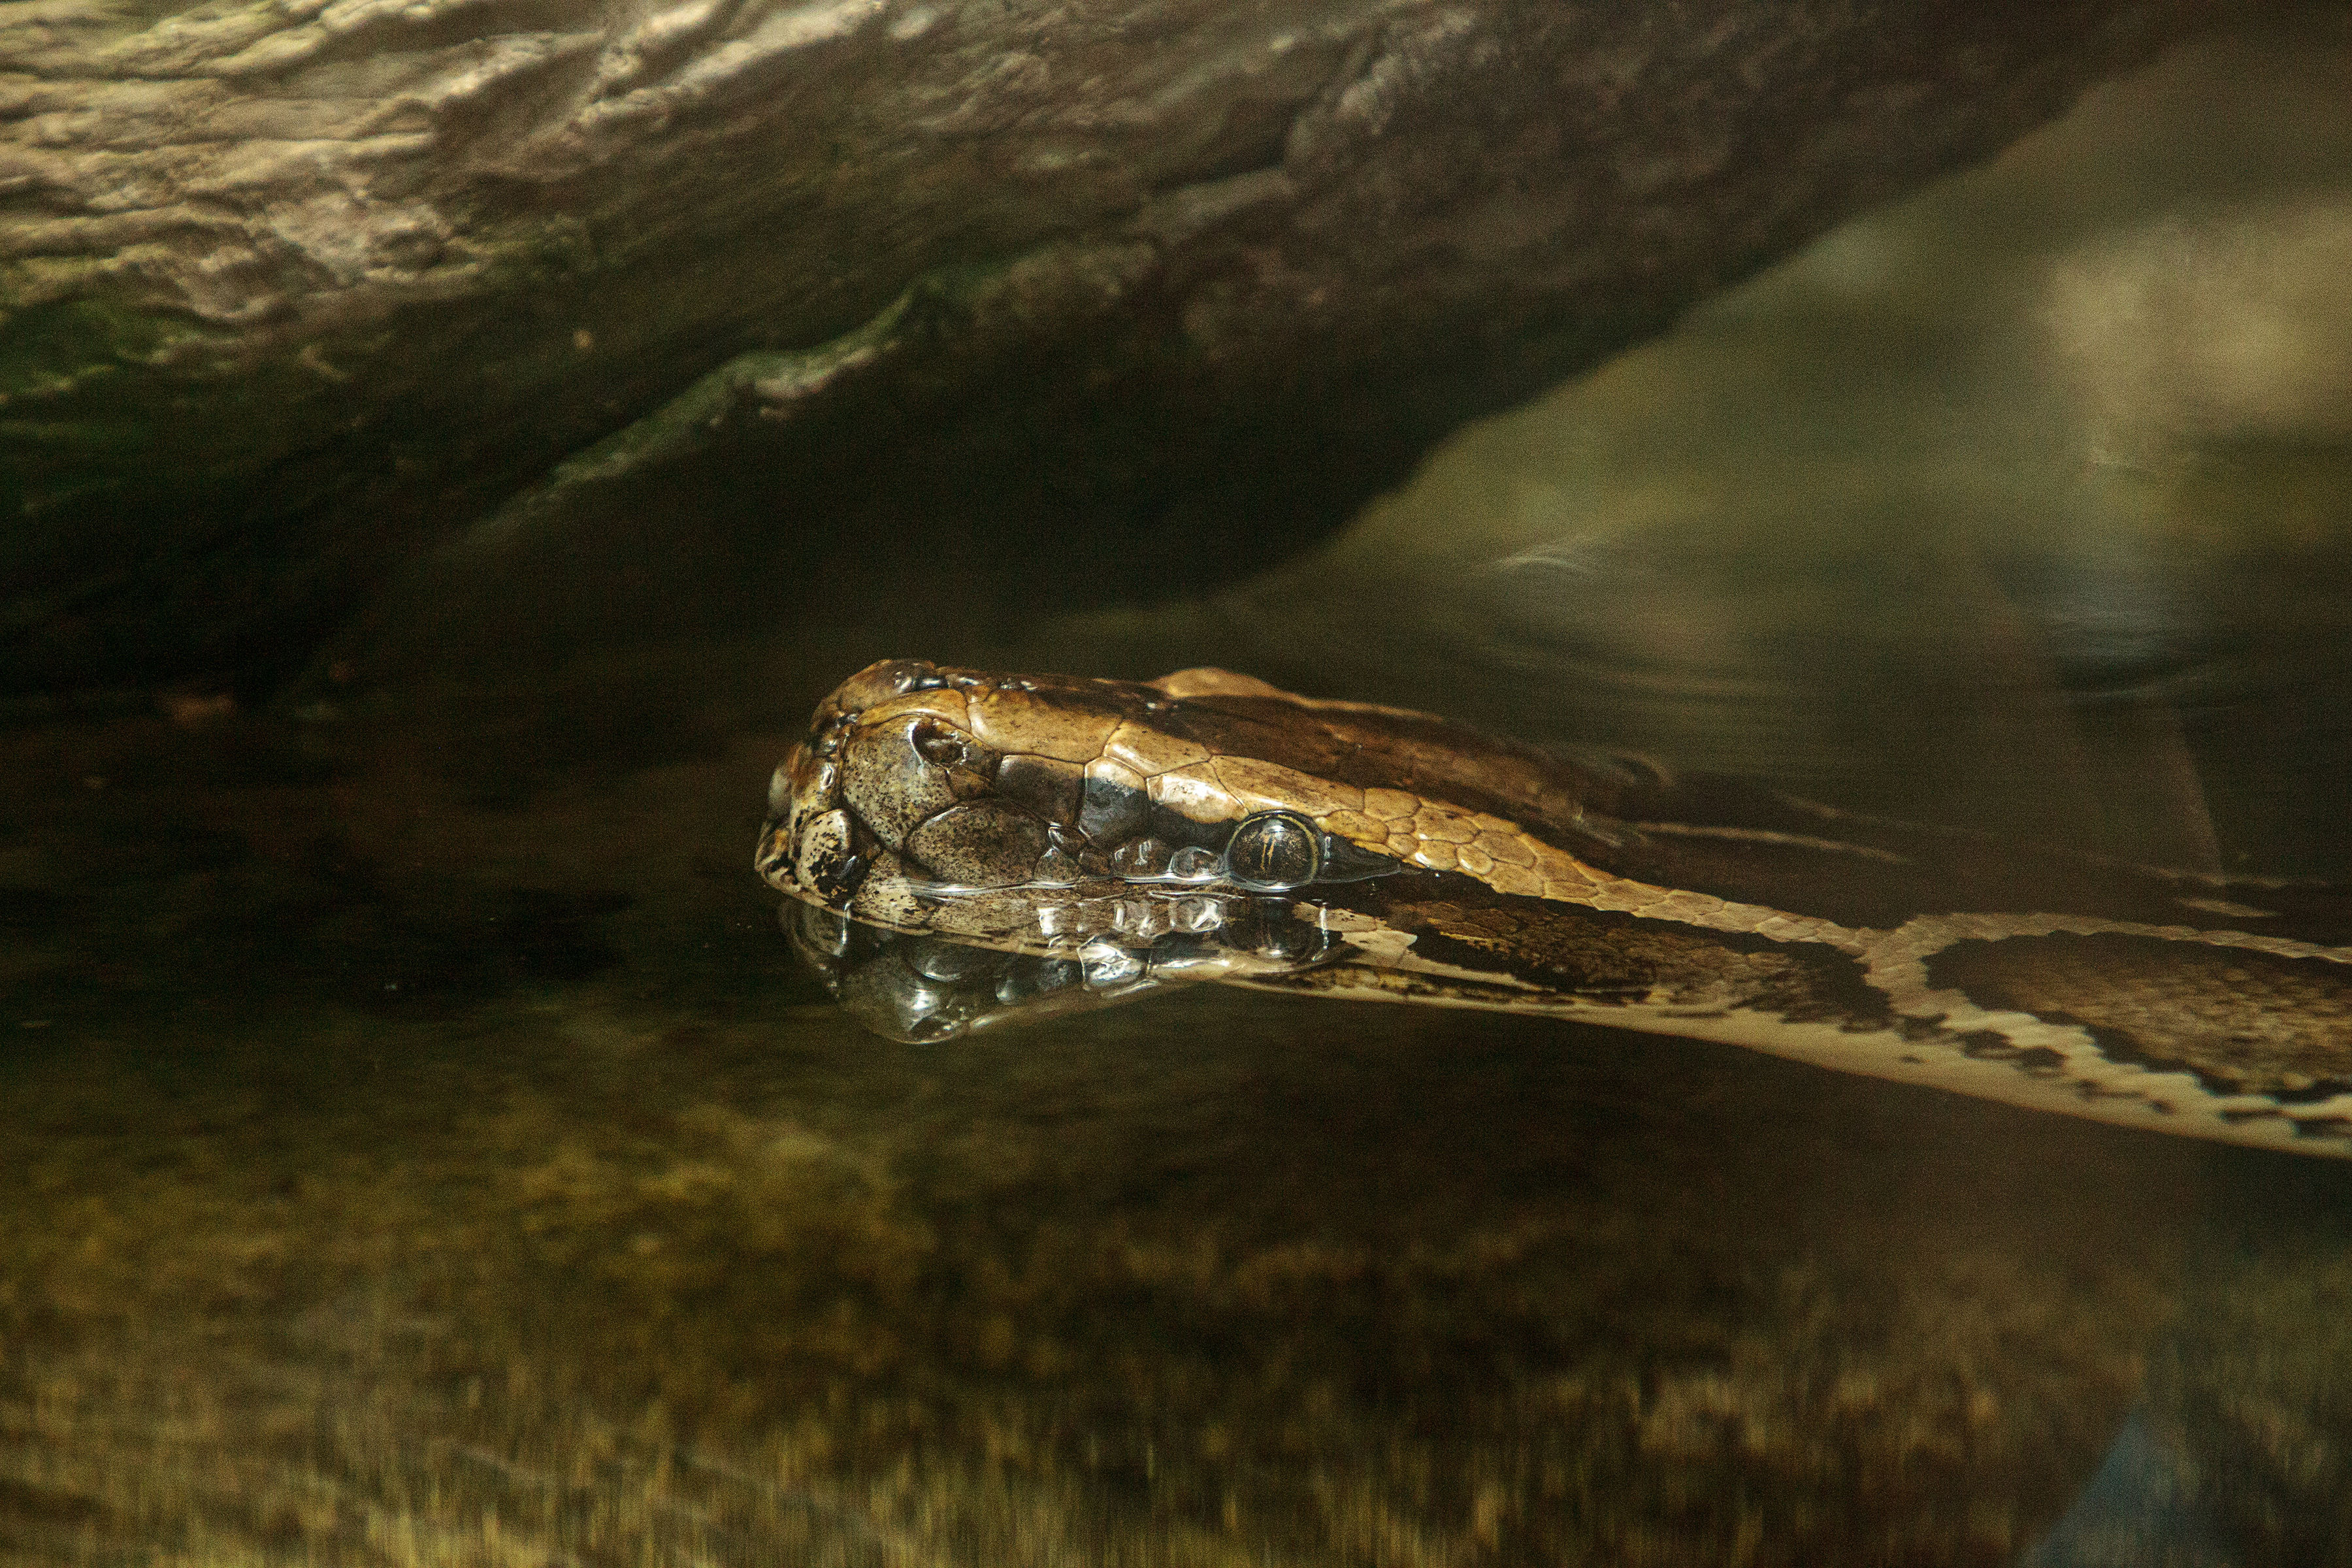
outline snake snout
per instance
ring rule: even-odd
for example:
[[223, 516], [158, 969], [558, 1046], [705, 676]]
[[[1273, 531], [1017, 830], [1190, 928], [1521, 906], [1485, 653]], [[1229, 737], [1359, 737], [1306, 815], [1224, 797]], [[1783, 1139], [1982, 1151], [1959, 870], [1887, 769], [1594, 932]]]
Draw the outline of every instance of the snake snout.
[[987, 889], [1018, 886], [1055, 873], [1056, 847], [1078, 815], [1081, 779], [1076, 767], [1025, 754], [1004, 755], [934, 711], [900, 712], [857, 728], [840, 747], [838, 774], [840, 805], [884, 847], [943, 887]]
[[943, 678], [936, 666], [923, 660], [885, 659], [866, 667], [842, 683], [826, 701], [825, 707], [853, 714], [909, 692], [940, 685]]

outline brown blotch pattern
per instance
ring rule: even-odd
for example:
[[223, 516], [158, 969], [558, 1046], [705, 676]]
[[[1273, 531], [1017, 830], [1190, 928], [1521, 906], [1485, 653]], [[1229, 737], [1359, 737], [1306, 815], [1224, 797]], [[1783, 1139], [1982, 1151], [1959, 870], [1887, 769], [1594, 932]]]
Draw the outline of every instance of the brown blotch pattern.
[[1930, 984], [1964, 995], [1982, 1007], [2012, 1009], [2080, 1025], [2107, 1056], [2149, 1067], [2186, 1068], [2218, 1091], [2290, 1096], [2336, 1092], [2352, 1087], [2352, 967], [2335, 962], [2119, 933], [2057, 934], [1992, 941], [1966, 940], [1926, 959]]

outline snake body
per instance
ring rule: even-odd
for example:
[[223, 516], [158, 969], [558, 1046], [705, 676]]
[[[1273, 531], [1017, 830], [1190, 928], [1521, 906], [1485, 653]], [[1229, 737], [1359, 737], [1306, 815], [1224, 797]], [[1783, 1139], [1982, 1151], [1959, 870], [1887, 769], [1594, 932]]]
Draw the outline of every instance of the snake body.
[[1150, 683], [991, 674], [890, 660], [856, 675], [818, 707], [808, 736], [778, 770], [755, 863], [767, 880], [807, 904], [872, 925], [1003, 953], [1083, 955], [1089, 984], [1113, 991], [1144, 972], [1326, 994], [1551, 1014], [1736, 1044], [1833, 1068], [2136, 1126], [2304, 1152], [2352, 1154], [2352, 897], [2341, 889], [2163, 871], [1851, 815], [1763, 790], [1624, 759], [1560, 757], [1412, 710], [1307, 699], [1223, 670], [1185, 670]]

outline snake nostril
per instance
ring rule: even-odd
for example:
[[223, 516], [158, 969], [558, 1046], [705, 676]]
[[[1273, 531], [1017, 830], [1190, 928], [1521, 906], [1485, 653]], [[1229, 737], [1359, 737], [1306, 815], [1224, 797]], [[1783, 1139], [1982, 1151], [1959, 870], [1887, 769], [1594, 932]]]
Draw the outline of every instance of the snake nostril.
[[958, 766], [962, 762], [963, 749], [956, 737], [940, 726], [926, 723], [916, 726], [911, 737], [916, 752], [927, 762], [941, 767]]

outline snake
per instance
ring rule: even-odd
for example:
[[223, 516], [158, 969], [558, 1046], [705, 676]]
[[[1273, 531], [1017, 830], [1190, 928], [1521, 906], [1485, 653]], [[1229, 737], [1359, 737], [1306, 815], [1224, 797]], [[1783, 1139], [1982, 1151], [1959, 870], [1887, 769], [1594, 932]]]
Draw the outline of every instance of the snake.
[[1094, 1000], [1177, 981], [1549, 1016], [1725, 1043], [1836, 1069], [2138, 1128], [2302, 1152], [2352, 1156], [2352, 889], [2324, 883], [2175, 870], [1853, 812], [1723, 775], [1684, 773], [1653, 759], [1535, 748], [1422, 711], [1297, 695], [1231, 670], [1195, 668], [1145, 682], [978, 671], [899, 658], [869, 666], [826, 696], [773, 778], [754, 868], [799, 909], [813, 946], [841, 958], [852, 928], [921, 941], [932, 982], [977, 973], [1008, 1006], [1061, 989]]

